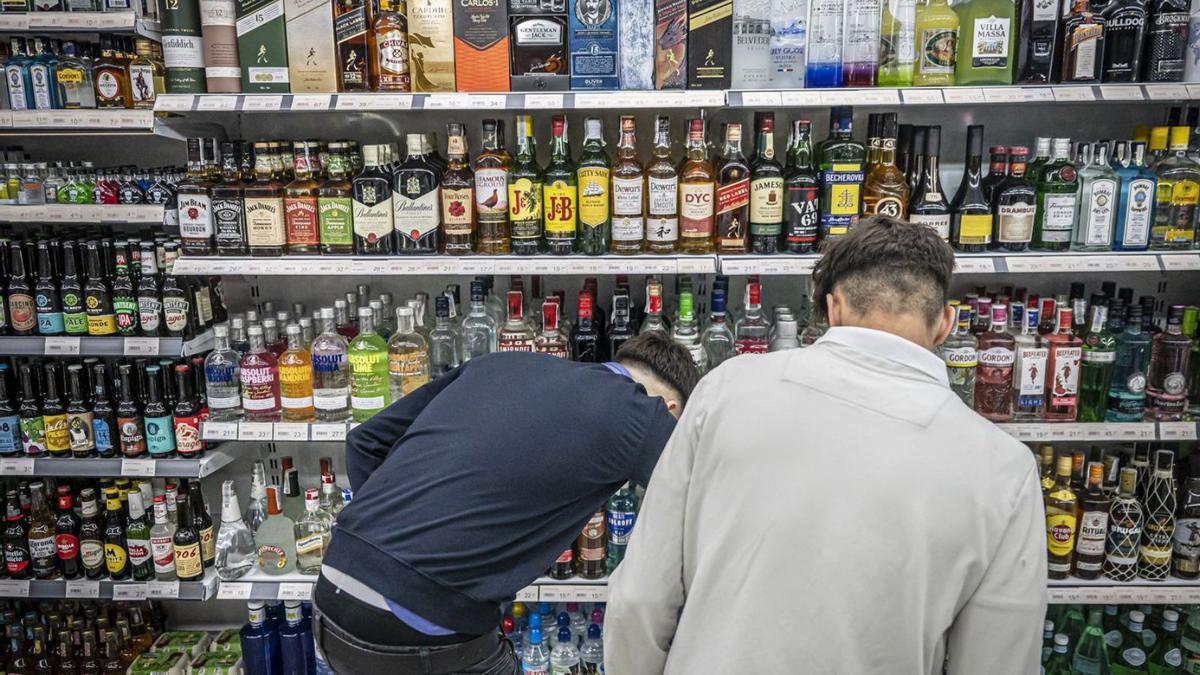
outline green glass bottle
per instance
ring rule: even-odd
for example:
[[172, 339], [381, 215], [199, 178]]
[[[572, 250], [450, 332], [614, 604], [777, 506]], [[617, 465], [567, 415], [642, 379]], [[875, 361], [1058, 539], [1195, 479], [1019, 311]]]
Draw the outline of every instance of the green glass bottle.
[[550, 162], [544, 174], [543, 193], [543, 204], [545, 239], [547, 251], [555, 255], [569, 255], [575, 251], [578, 198], [576, 167], [572, 161], [567, 137], [568, 129], [565, 116], [555, 115], [552, 121], [552, 141]]
[[1097, 606], [1091, 606], [1087, 622], [1076, 644], [1071, 663], [1072, 673], [1093, 673], [1098, 675], [1104, 673], [1109, 660], [1108, 652], [1103, 631], [1101, 627], [1101, 609]]
[[544, 251], [542, 195], [544, 179], [536, 157], [536, 146], [532, 130], [532, 117], [527, 115], [517, 116], [517, 150], [513, 166], [509, 172], [507, 183], [512, 254], [517, 255], [533, 255]]
[[822, 241], [843, 236], [858, 222], [861, 211], [865, 152], [863, 144], [854, 140], [852, 134], [853, 109], [848, 106], [839, 106], [831, 110], [829, 136], [817, 147], [818, 167], [821, 186], [820, 202], [820, 237]]
[[1162, 614], [1162, 620], [1161, 629], [1148, 659], [1148, 669], [1149, 675], [1172, 675], [1181, 673], [1182, 659], [1182, 652], [1180, 644], [1179, 612], [1174, 609], [1165, 609]]
[[1069, 160], [1070, 138], [1054, 138], [1053, 143], [1053, 153], [1050, 160], [1040, 167], [1036, 188], [1037, 210], [1035, 218], [1032, 249], [1045, 251], [1065, 251], [1069, 249], [1077, 215], [1075, 206], [1079, 187], [1076, 166]]
[[611, 234], [610, 182], [611, 162], [604, 148], [601, 119], [588, 117], [585, 121], [585, 138], [579, 163], [576, 171], [578, 187], [578, 252], [590, 255], [602, 255], [608, 252]]
[[359, 333], [350, 343], [348, 349], [348, 359], [350, 366], [350, 386], [352, 417], [354, 422], [364, 422], [388, 406], [391, 401], [388, 378], [388, 348], [386, 342], [374, 329], [373, 310], [369, 307], [360, 307], [358, 311], [359, 321]]
[[954, 6], [959, 16], [960, 29], [955, 70], [955, 84], [960, 85], [1012, 85], [1014, 35], [1017, 29], [1014, 20], [1016, 5], [1012, 0], [971, 0]]
[[1043, 671], [1045, 675], [1072, 675], [1071, 664], [1071, 659], [1068, 653], [1068, 646], [1069, 640], [1067, 635], [1060, 633], [1054, 635], [1054, 642], [1052, 651], [1050, 657], [1045, 661]]
[[1077, 422], [1104, 422], [1106, 413], [1108, 394], [1116, 357], [1116, 335], [1121, 329], [1121, 305], [1119, 299], [1113, 299], [1111, 308], [1103, 296], [1093, 295], [1091, 299], [1091, 315], [1087, 330], [1083, 338], [1080, 372], [1080, 389], [1077, 411]]
[[1109, 653], [1109, 670], [1112, 675], [1143, 675], [1147, 672], [1146, 667], [1147, 658], [1142, 633], [1145, 616], [1140, 610], [1130, 610], [1127, 624], [1121, 627], [1122, 636], [1121, 647]]

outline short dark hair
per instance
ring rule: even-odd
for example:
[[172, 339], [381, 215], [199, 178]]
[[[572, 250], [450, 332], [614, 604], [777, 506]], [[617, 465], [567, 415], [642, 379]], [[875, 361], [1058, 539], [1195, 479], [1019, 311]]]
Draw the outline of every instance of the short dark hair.
[[615, 360], [622, 363], [638, 365], [645, 368], [677, 392], [681, 396], [680, 406], [685, 405], [700, 376], [688, 350], [660, 332], [654, 331], [636, 336], [624, 342], [615, 355]]
[[936, 323], [946, 307], [954, 262], [954, 251], [933, 229], [923, 225], [905, 222], [892, 217], [878, 215], [861, 220], [845, 236], [827, 243], [813, 271], [814, 305], [819, 314], [827, 317], [826, 295], [839, 288], [854, 311], [865, 314], [877, 311], [888, 313], [920, 312], [931, 326]]

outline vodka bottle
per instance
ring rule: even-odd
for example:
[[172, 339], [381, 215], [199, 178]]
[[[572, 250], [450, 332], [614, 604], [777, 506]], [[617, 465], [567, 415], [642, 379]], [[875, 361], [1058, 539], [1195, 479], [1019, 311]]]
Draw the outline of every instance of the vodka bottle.
[[206, 392], [209, 408], [209, 419], [214, 422], [239, 420], [243, 414], [240, 385], [240, 354], [230, 347], [228, 328], [222, 325], [213, 327], [214, 348], [205, 359], [205, 369]]
[[474, 357], [493, 352], [497, 350], [497, 323], [488, 311], [485, 284], [477, 280], [470, 283], [470, 309], [461, 326], [461, 355], [464, 362]]
[[690, 354], [695, 365], [703, 372], [706, 366], [705, 352], [701, 343], [701, 338], [693, 307], [694, 302], [691, 291], [683, 291], [679, 298], [679, 319], [672, 325], [671, 336], [673, 341], [683, 346]]
[[769, 346], [769, 337], [770, 327], [769, 322], [763, 315], [761, 307], [761, 285], [756, 282], [749, 282], [746, 287], [744, 315], [735, 325], [735, 345], [737, 354], [758, 353], [767, 353]]
[[811, 0], [808, 27], [808, 56], [805, 80], [805, 86], [810, 88], [842, 87], [843, 32], [844, 12], [846, 0]]
[[804, 88], [807, 59], [809, 0], [771, 0], [770, 6], [769, 71], [770, 89]]
[[853, 0], [846, 3], [843, 34], [842, 63], [842, 86], [851, 87], [871, 87], [875, 86], [880, 49], [880, 32], [881, 10], [880, 0]]
[[734, 337], [726, 318], [726, 297], [724, 289], [714, 289], [712, 294], [710, 323], [701, 336], [701, 343], [704, 353], [704, 360], [709, 369], [714, 368], [735, 354]]
[[460, 365], [461, 359], [459, 348], [460, 336], [451, 314], [452, 299], [444, 294], [435, 298], [435, 327], [430, 331], [429, 348], [429, 356], [431, 377], [436, 378], [447, 373]]
[[225, 480], [222, 485], [222, 510], [220, 527], [216, 536], [215, 546], [216, 550], [215, 564], [219, 577], [223, 580], [233, 580], [244, 576], [254, 567], [256, 556], [253, 536], [250, 529], [242, 518], [233, 480]]
[[252, 471], [250, 500], [244, 515], [244, 519], [251, 532], [256, 532], [259, 527], [267, 518], [265, 467], [263, 461], [259, 460], [254, 463]]
[[350, 416], [349, 395], [349, 368], [347, 358], [348, 347], [346, 339], [337, 332], [333, 308], [325, 307], [320, 310], [321, 320], [321, 333], [312, 341], [311, 354], [313, 374], [313, 397], [316, 419], [321, 422], [332, 422], [343, 421]]

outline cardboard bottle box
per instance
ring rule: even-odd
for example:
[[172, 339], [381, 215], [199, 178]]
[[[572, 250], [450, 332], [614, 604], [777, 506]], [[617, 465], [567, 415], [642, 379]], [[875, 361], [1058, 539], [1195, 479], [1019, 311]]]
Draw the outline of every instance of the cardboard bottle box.
[[286, 31], [289, 77], [292, 93], [325, 93], [337, 91], [337, 74], [334, 53], [334, 33], [333, 14], [329, 0], [285, 0]]
[[568, 42], [570, 54], [570, 77], [572, 90], [599, 90], [619, 88], [619, 64], [618, 7], [617, 0], [570, 0], [570, 32]]
[[510, 84], [513, 91], [564, 91], [570, 89], [568, 43], [569, 23], [567, 12], [567, 0], [508, 0], [510, 43]]
[[687, 85], [688, 89], [728, 89], [730, 85], [730, 74], [732, 31], [732, 0], [688, 0], [688, 62]]
[[242, 91], [246, 93], [288, 93], [290, 89], [286, 32], [283, 0], [237, 0], [237, 40], [242, 79]]
[[508, 28], [507, 0], [456, 0], [454, 15], [454, 56], [457, 91], [476, 92], [488, 92], [509, 91], [508, 62], [509, 43]]

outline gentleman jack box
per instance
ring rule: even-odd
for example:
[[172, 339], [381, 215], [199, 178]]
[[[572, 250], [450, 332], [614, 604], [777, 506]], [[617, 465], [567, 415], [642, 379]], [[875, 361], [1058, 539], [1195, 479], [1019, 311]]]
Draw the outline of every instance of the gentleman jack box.
[[508, 0], [511, 48], [511, 89], [519, 91], [564, 91], [570, 88], [568, 61], [568, 25], [567, 0]]
[[732, 31], [732, 0], [688, 0], [688, 41], [687, 52], [688, 68], [686, 83], [688, 89], [728, 89], [730, 85], [730, 74]]
[[570, 78], [572, 90], [619, 89], [618, 30], [617, 0], [570, 0], [570, 33], [568, 41], [570, 53]]
[[509, 46], [507, 8], [507, 0], [455, 0], [456, 6], [454, 13], [454, 57], [457, 91], [476, 92], [509, 91], [510, 87], [507, 67]]
[[687, 0], [655, 0], [655, 48], [654, 83], [656, 89], [679, 89], [685, 87], [686, 77], [686, 59], [688, 36], [688, 27]]
[[288, 93], [290, 89], [283, 0], [237, 0], [237, 36], [238, 52], [242, 73], [242, 92], [247, 93]]
[[288, 53], [288, 67], [292, 93], [325, 93], [338, 91], [337, 69], [334, 53], [334, 23], [328, 0], [285, 0], [286, 34]]

